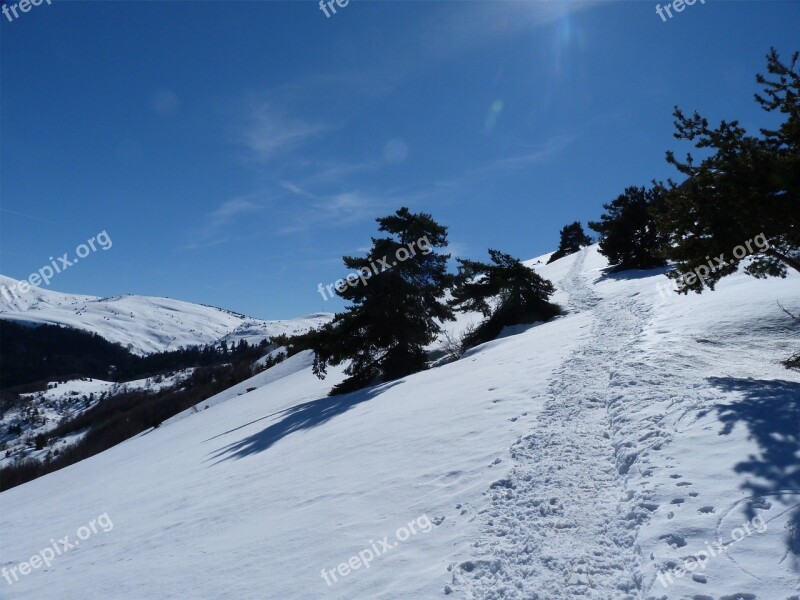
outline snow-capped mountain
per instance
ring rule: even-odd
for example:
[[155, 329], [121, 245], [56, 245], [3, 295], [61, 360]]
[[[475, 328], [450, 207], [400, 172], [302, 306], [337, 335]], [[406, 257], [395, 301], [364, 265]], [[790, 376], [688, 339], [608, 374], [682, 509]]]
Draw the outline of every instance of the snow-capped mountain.
[[244, 338], [249, 344], [276, 335], [301, 333], [330, 320], [332, 315], [325, 313], [314, 314], [296, 319], [267, 321], [250, 317], [214, 307], [195, 304], [166, 298], [130, 295], [105, 298], [68, 294], [33, 287], [24, 293], [19, 291], [19, 281], [0, 275], [0, 318], [21, 322], [63, 325], [95, 333], [138, 354], [145, 354], [224, 341], [236, 342]]
[[797, 327], [776, 305], [799, 311], [800, 277], [759, 281], [739, 273], [723, 280], [715, 292], [689, 296], [663, 295], [661, 271], [606, 273], [606, 261], [593, 247], [552, 263], [527, 262], [559, 288], [555, 300], [569, 311], [548, 323], [517, 328], [452, 362], [393, 382], [335, 397], [325, 395], [344, 375], [335, 368], [324, 382], [312, 375], [310, 353], [300, 353], [203, 403], [208, 409], [189, 410], [99, 455], [0, 494], [1, 567], [8, 570], [56, 545], [47, 562], [0, 585], [9, 600], [179, 598], [226, 600], [330, 599], [432, 600], [445, 597], [490, 600], [547, 600], [578, 597], [599, 600], [792, 600], [800, 596], [800, 473], [800, 374], [779, 364], [796, 347]]

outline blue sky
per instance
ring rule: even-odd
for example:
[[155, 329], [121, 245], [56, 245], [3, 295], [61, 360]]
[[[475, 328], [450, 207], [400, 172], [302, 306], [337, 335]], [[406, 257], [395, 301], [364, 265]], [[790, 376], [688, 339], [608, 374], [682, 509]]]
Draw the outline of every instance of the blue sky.
[[21, 279], [105, 229], [114, 243], [53, 278], [50, 289], [103, 296], [132, 293], [163, 296], [216, 305], [264, 318], [286, 318], [343, 306], [323, 300], [316, 289], [345, 275], [340, 256], [365, 252], [375, 231], [374, 219], [403, 206], [430, 213], [448, 228], [454, 254], [481, 259], [490, 246], [526, 259], [554, 249], [563, 224], [598, 218], [602, 206], [627, 187], [675, 175], [664, 159], [666, 149], [685, 151], [672, 137], [672, 106], [701, 110], [711, 121], [737, 117], [748, 129], [770, 124], [752, 99], [770, 45], [787, 55], [800, 48], [800, 2], [780, 1], [697, 3], [663, 23], [651, 1], [582, 3], [530, 1], [354, 1], [327, 19], [315, 1], [111, 2], [53, 0], [0, 25], [0, 273]]

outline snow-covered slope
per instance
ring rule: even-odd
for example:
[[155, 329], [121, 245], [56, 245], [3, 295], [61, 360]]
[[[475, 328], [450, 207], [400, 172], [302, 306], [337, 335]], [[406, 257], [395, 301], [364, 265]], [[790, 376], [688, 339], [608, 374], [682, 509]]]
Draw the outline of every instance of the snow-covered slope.
[[[54, 451], [62, 451], [82, 438], [83, 434], [72, 435], [59, 439], [52, 439], [44, 448], [36, 449], [35, 438], [41, 434], [48, 435], [64, 420], [74, 417], [115, 395], [138, 390], [152, 392], [171, 387], [184, 381], [194, 370], [190, 368], [168, 375], [123, 382], [111, 382], [87, 377], [60, 382], [56, 381], [49, 382], [46, 390], [36, 392], [20, 394], [19, 401], [10, 403], [0, 410], [0, 469], [25, 459], [47, 460]], [[13, 430], [14, 425], [20, 426], [21, 433], [17, 435]]]
[[[555, 599], [786, 600], [800, 595], [797, 519], [800, 500], [800, 375], [779, 365], [797, 339], [797, 331], [775, 302], [800, 310], [800, 278], [760, 281], [739, 274], [721, 281], [716, 292], [686, 297], [658, 295], [663, 277], [651, 272], [603, 275], [604, 259], [592, 248], [538, 269], [558, 286], [557, 300], [571, 310], [567, 315], [475, 348], [460, 360], [375, 388], [329, 399], [325, 394], [342, 375], [336, 370], [323, 382], [311, 375], [309, 355], [300, 354], [177, 418], [86, 461], [0, 494], [0, 566], [18, 575], [0, 579], [0, 596], [10, 599], [263, 599], [420, 600], [444, 598], [551, 600]], [[55, 543], [61, 553], [21, 576], [19, 565]]]
[[22, 294], [16, 280], [0, 275], [0, 290], [14, 290], [0, 293], [0, 318], [21, 322], [57, 324], [93, 332], [112, 342], [128, 347], [133, 353], [144, 354], [221, 341], [237, 342], [241, 339], [256, 343], [273, 335], [300, 333], [328, 321], [333, 315], [322, 313], [291, 320], [263, 321], [214, 307], [194, 304], [166, 298], [142, 296], [119, 296], [107, 298], [65, 294], [33, 287]]

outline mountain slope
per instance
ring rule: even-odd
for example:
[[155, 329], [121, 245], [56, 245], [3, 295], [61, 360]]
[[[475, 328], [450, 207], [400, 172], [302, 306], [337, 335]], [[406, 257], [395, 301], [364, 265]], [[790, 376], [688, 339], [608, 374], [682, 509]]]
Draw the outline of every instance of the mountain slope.
[[[723, 281], [712, 295], [660, 298], [657, 285], [664, 279], [652, 272], [603, 275], [604, 261], [593, 248], [536, 269], [558, 285], [557, 300], [571, 312], [546, 324], [528, 327], [468, 352], [461, 360], [394, 382], [332, 399], [324, 395], [342, 376], [338, 369], [324, 382], [310, 374], [310, 355], [302, 353], [240, 385], [246, 393], [229, 390], [210, 400], [208, 409], [183, 414], [157, 428], [76, 465], [0, 494], [0, 566], [11, 569], [63, 535], [73, 543], [92, 519], [113, 523], [29, 574], [0, 583], [3, 596], [12, 600], [61, 598], [356, 599], [512, 598], [675, 599], [786, 599], [798, 594], [798, 549], [791, 537], [800, 501], [797, 465], [800, 449], [795, 425], [800, 415], [800, 375], [778, 365], [797, 337], [775, 300], [796, 310], [800, 279], [758, 281], [739, 274]], [[688, 574], [662, 576], [718, 539], [725, 549]], [[733, 544], [730, 536], [748, 522], [749, 532]]]
[[275, 335], [300, 333], [328, 321], [332, 315], [322, 313], [291, 320], [264, 321], [217, 308], [164, 298], [143, 296], [119, 296], [107, 298], [67, 294], [36, 288], [24, 293], [17, 291], [17, 281], [0, 275], [0, 289], [15, 290], [0, 294], [0, 318], [26, 323], [46, 323], [64, 325], [96, 333], [109, 341], [119, 344], [138, 354], [145, 354], [222, 341], [235, 342], [243, 338], [250, 343]]

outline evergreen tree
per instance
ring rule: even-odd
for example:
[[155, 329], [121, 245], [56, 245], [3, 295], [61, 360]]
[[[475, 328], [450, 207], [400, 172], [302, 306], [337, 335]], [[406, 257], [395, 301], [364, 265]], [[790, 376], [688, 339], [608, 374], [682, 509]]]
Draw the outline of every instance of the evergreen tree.
[[463, 312], [478, 311], [488, 318], [464, 340], [465, 346], [470, 347], [495, 338], [505, 326], [546, 320], [560, 313], [560, 307], [547, 301], [554, 292], [553, 284], [511, 256], [489, 248], [490, 264], [458, 258], [459, 273], [450, 304]]
[[[784, 65], [774, 48], [767, 56], [768, 76], [757, 75], [756, 80], [764, 89], [755, 99], [764, 111], [779, 114], [784, 120], [776, 130], [761, 129], [759, 136], [749, 136], [737, 121], [723, 122], [714, 129], [697, 111], [689, 118], [677, 106], [674, 113], [677, 139], [687, 141], [710, 155], [695, 166], [691, 153], [683, 163], [670, 151], [666, 159], [688, 178], [681, 186], [672, 186], [663, 210], [658, 217], [660, 227], [668, 233], [667, 256], [676, 262], [675, 270], [668, 275], [676, 279], [705, 263], [716, 266], [707, 277], [683, 281], [683, 291], [693, 290], [699, 293], [706, 287], [712, 290], [719, 279], [736, 271], [742, 262], [746, 263], [745, 271], [759, 279], [771, 276], [786, 277], [787, 267], [800, 271], [800, 72], [798, 68], [798, 53], [793, 54], [791, 65]], [[734, 249], [760, 236], [766, 242], [743, 256], [735, 256]]]
[[548, 264], [573, 253], [577, 252], [582, 248], [592, 244], [592, 239], [584, 231], [579, 221], [575, 221], [561, 229], [559, 247], [555, 253], [551, 256], [547, 263]]
[[615, 271], [631, 269], [648, 269], [665, 265], [666, 261], [663, 256], [663, 235], [659, 232], [654, 219], [654, 212], [663, 202], [665, 191], [663, 185], [657, 184], [652, 188], [630, 186], [611, 203], [602, 205], [605, 211], [599, 222], [589, 222], [589, 227], [600, 234], [599, 252], [609, 259], [609, 263]]
[[424, 347], [432, 341], [440, 331], [439, 322], [454, 319], [452, 310], [442, 301], [454, 278], [446, 271], [449, 255], [437, 253], [434, 249], [447, 247], [447, 228], [438, 224], [428, 213], [411, 213], [405, 206], [392, 215], [377, 219], [380, 231], [389, 235], [372, 239], [373, 246], [367, 258], [343, 256], [345, 267], [361, 275], [361, 280], [350, 276], [350, 285], [337, 287], [337, 294], [351, 303], [345, 312], [336, 315], [333, 321], [310, 336], [310, 343], [315, 352], [314, 372], [323, 379], [328, 366], [350, 361], [345, 371], [349, 378], [332, 389], [331, 394], [342, 393], [361, 388], [377, 380], [393, 380], [426, 368], [427, 358]]

